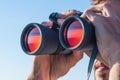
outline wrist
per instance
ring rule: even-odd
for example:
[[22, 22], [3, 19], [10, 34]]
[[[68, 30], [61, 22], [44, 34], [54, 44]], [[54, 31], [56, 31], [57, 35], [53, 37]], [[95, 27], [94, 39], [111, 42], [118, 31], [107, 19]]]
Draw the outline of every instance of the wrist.
[[43, 71], [37, 70], [38, 71], [34, 71], [28, 76], [27, 80], [50, 80], [49, 74]]

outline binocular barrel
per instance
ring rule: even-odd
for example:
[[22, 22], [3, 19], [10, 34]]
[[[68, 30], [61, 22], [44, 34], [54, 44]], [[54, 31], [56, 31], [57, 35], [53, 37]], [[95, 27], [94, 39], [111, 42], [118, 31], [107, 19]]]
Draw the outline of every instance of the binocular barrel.
[[21, 45], [24, 52], [30, 55], [46, 54], [52, 54], [56, 52], [57, 53], [58, 53], [63, 50], [65, 49], [60, 45], [59, 38], [59, 34], [58, 32], [51, 29], [49, 29], [49, 28], [37, 23], [31, 23], [27, 25], [24, 29], [21, 36]]
[[86, 50], [90, 49], [90, 50], [92, 49], [94, 44], [95, 44], [96, 40], [95, 39], [95, 31], [93, 25], [87, 20], [83, 18], [82, 19], [79, 15], [75, 15], [70, 17], [69, 17], [65, 20], [60, 28], [60, 32], [59, 37], [61, 45], [65, 48], [71, 50]]
[[[49, 18], [53, 23], [52, 29], [49, 28], [40, 24], [36, 23], [31, 23], [26, 26], [23, 31], [21, 37], [21, 46], [24, 52], [30, 55], [47, 54], [69, 54], [71, 51], [76, 50], [86, 50], [91, 49], [93, 45], [95, 42], [95, 33], [94, 28], [90, 22], [83, 18], [82, 18], [78, 15], [74, 15], [69, 17], [63, 22], [62, 26], [58, 26], [56, 21], [58, 16], [59, 15], [55, 15], [55, 13], [51, 15], [50, 16]], [[60, 29], [57, 29], [58, 28]]]

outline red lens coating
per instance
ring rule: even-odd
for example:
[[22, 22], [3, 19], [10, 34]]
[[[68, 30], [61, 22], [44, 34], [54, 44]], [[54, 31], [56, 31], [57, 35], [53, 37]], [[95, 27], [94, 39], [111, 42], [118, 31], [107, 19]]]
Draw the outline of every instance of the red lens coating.
[[72, 22], [69, 26], [67, 30], [67, 41], [70, 47], [74, 47], [80, 43], [82, 39], [83, 34], [83, 30], [82, 26], [80, 22], [76, 20], [77, 21]]
[[28, 35], [27, 42], [28, 48], [30, 51], [31, 52], [36, 51], [34, 50], [38, 49], [39, 45], [40, 47], [41, 41], [41, 34], [38, 28], [34, 27], [29, 33]]

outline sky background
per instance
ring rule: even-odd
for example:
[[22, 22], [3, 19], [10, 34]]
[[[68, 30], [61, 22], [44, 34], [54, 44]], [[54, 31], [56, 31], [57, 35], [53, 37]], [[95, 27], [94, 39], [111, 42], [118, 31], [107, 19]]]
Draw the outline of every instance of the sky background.
[[[30, 56], [25, 54], [22, 50], [20, 44], [20, 39], [21, 33], [25, 26], [29, 23], [34, 22], [39, 23], [43, 21], [48, 21], [49, 14], [53, 12], [63, 12], [67, 10], [74, 9], [81, 11], [83, 11], [87, 9], [87, 8], [91, 6], [90, 1], [90, 0], [50, 0], [0, 0], [0, 76], [1, 80], [25, 80], [29, 73], [32, 68], [32, 65], [34, 56]], [[60, 78], [59, 80], [86, 80], [87, 78], [87, 70], [89, 58], [85, 55], [83, 59], [76, 64], [76, 66], [71, 69], [65, 76]], [[93, 78], [93, 74], [92, 73], [90, 80], [94, 80]]]

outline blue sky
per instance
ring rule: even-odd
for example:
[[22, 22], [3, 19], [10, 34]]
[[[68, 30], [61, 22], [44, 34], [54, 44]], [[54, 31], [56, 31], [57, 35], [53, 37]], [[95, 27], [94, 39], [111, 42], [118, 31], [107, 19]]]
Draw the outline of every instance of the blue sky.
[[[90, 7], [90, 1], [88, 0], [64, 0], [66, 1], [62, 0], [1, 0], [0, 3], [0, 55], [1, 53], [0, 60], [0, 78], [3, 80], [26, 80], [26, 78], [30, 71], [32, 67], [32, 64], [34, 56], [30, 56], [25, 54], [22, 50], [20, 44], [20, 39], [21, 33], [23, 29], [28, 23], [35, 22], [39, 23], [43, 21], [48, 21], [48, 17], [50, 13], [55, 12], [62, 12], [71, 9], [76, 9], [80, 11], [83, 11], [89, 7]], [[70, 70], [68, 74], [58, 80], [86, 80], [87, 74], [87, 70], [89, 58], [85, 55], [83, 59], [74, 67]], [[93, 80], [93, 75], [92, 73], [91, 80]]]

